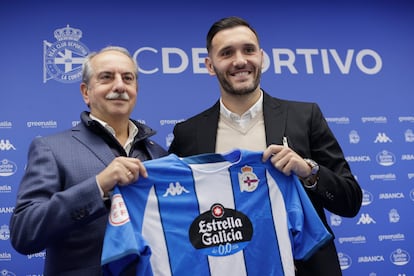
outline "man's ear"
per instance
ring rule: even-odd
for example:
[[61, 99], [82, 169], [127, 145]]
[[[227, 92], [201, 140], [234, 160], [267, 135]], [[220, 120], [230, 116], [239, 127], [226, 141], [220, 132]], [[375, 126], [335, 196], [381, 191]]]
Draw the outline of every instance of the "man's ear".
[[80, 91], [84, 101], [86, 104], [87, 105], [89, 106], [89, 99], [88, 90], [88, 86], [87, 84], [82, 82], [80, 85]]
[[209, 74], [212, 76], [216, 75], [213, 64], [212, 63], [210, 58], [208, 57], [205, 58], [205, 63], [206, 69], [207, 69]]

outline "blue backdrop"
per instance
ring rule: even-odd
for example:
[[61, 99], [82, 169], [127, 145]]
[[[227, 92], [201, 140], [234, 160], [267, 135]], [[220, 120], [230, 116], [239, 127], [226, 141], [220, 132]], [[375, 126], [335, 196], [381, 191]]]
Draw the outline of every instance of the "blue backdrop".
[[120, 45], [126, 47], [137, 57], [140, 67], [138, 105], [132, 116], [159, 131], [155, 139], [168, 149], [174, 124], [212, 105], [219, 96], [217, 80], [208, 75], [203, 63], [205, 55], [205, 36], [211, 24], [221, 17], [236, 15], [247, 18], [258, 31], [267, 59], [261, 86], [274, 97], [318, 102], [341, 145], [350, 164], [364, 191], [364, 200], [360, 213], [353, 219], [342, 218], [326, 213], [335, 233], [343, 275], [414, 275], [414, 241], [411, 215], [414, 209], [414, 79], [412, 66], [414, 59], [414, 6], [408, 1], [325, 1], [290, 2], [284, 1], [241, 1], [169, 2], [151, 1], [150, 5], [131, 1], [20, 1], [3, 0], [0, 4], [0, 68], [1, 76], [0, 129], [0, 272], [4, 275], [41, 275], [45, 254], [21, 255], [11, 247], [9, 237], [9, 220], [14, 207], [18, 185], [24, 171], [28, 147], [32, 139], [69, 128], [78, 122], [80, 112], [86, 109], [79, 91], [80, 64], [85, 54], [108, 45]]

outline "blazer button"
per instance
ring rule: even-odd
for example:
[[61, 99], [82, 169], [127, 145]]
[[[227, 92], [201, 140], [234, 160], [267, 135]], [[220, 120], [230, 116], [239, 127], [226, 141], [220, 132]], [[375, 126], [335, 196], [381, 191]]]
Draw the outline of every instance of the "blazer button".
[[80, 209], [78, 213], [78, 219], [81, 219], [85, 217], [85, 209]]
[[78, 210], [73, 213], [72, 214], [72, 219], [77, 220], [81, 220], [87, 216], [89, 215], [89, 211], [87, 209], [83, 208]]
[[334, 195], [327, 191], [326, 192], [325, 194], [328, 199], [332, 201], [333, 199], [334, 201]]

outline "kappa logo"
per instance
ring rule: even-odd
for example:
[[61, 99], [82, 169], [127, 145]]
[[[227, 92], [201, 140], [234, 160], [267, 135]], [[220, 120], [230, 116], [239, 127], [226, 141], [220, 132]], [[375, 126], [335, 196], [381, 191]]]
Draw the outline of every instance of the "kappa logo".
[[385, 143], [392, 142], [392, 140], [387, 136], [385, 132], [381, 132], [383, 133], [378, 133], [376, 139], [375, 138], [374, 143]]
[[71, 27], [68, 24], [66, 27], [54, 30], [54, 35], [57, 41], [53, 43], [43, 40], [43, 82], [45, 83], [51, 79], [64, 83], [72, 83], [80, 80], [82, 72], [82, 65], [84, 58], [88, 55], [90, 51], [84, 44], [79, 41], [82, 36], [82, 31]]
[[178, 182], [175, 183], [175, 184], [171, 182], [169, 185], [168, 189], [166, 191], [163, 195], [163, 197], [166, 197], [170, 195], [173, 196], [181, 195], [183, 193], [189, 193], [189, 191], [184, 188], [186, 187], [180, 186], [182, 185]]
[[0, 150], [3, 151], [16, 150], [16, 149], [12, 143], [7, 139], [1, 139], [0, 142]]
[[366, 214], [362, 213], [357, 223], [358, 225], [361, 224], [370, 224], [374, 223], [375, 225], [376, 221], [367, 213]]

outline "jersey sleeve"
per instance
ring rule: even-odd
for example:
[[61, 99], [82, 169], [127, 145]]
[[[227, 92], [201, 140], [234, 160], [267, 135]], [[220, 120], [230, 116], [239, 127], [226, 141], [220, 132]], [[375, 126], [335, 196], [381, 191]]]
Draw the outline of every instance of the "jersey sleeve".
[[297, 176], [292, 176], [294, 189], [292, 189], [290, 194], [286, 199], [289, 203], [287, 209], [290, 228], [293, 240], [293, 255], [295, 260], [306, 260], [311, 257], [314, 253], [328, 241], [332, 239], [332, 236], [323, 224], [307, 194]]
[[135, 231], [130, 219], [129, 214], [122, 196], [118, 187], [115, 187], [111, 200], [111, 210], [108, 220], [101, 259], [101, 263], [104, 275], [119, 275], [124, 272], [129, 268], [134, 267], [134, 272], [136, 269], [136, 275], [152, 275], [150, 263], [151, 249], [140, 233]]

